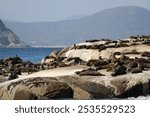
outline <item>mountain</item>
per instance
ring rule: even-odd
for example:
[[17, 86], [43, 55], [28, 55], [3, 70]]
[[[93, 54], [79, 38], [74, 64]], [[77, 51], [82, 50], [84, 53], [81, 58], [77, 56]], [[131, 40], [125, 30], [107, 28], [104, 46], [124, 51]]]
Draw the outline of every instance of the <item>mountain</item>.
[[28, 47], [30, 46], [24, 43], [25, 42], [20, 41], [19, 37], [15, 34], [9, 29], [5, 27], [5, 25], [2, 21], [1, 19], [0, 21], [0, 47], [4, 47], [17, 48]]
[[10, 22], [6, 22], [6, 25], [12, 29], [13, 29], [15, 33], [19, 35], [23, 40], [31, 44], [36, 46], [39, 45], [44, 46], [65, 45], [82, 42], [83, 41], [87, 39], [100, 38], [109, 38], [116, 39], [125, 38], [131, 35], [135, 35], [140, 34], [138, 35], [150, 34], [150, 11], [144, 8], [135, 6], [120, 6], [122, 7], [117, 7], [104, 10], [103, 10], [92, 15], [86, 16], [82, 18], [71, 20], [66, 20], [54, 22], [42, 22], [32, 23]]
[[86, 17], [86, 15], [73, 15], [75, 16], [71, 16], [67, 18], [65, 19], [67, 20], [75, 20], [80, 19]]

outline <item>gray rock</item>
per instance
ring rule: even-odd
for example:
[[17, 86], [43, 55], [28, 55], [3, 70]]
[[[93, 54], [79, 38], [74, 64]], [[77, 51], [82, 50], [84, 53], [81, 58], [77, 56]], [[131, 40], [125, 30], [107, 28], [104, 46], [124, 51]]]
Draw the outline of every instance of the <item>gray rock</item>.
[[36, 96], [30, 92], [25, 90], [17, 90], [15, 93], [14, 98], [12, 99], [17, 100], [33, 100], [37, 99], [37, 96]]

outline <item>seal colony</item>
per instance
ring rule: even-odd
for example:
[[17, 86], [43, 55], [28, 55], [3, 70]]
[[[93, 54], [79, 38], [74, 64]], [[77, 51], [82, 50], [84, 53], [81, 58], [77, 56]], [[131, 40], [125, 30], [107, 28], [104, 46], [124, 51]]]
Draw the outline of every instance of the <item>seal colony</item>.
[[[45, 65], [53, 67], [51, 68], [79, 65], [85, 65], [89, 67], [89, 69], [87, 69], [88, 73], [91, 74], [90, 72], [97, 73], [92, 71], [95, 71], [105, 69], [110, 72], [112, 72], [112, 76], [123, 75], [123, 74], [132, 73], [140, 73], [145, 70], [148, 70], [150, 67], [150, 36], [131, 36], [129, 39], [121, 40], [114, 41], [109, 39], [93, 40], [87, 40], [86, 43], [76, 44], [70, 47], [64, 48], [62, 51], [58, 52], [54, 52], [49, 55], [42, 60], [42, 64]], [[79, 72], [76, 73], [79, 74], [83, 71]], [[87, 70], [83, 70], [84, 73]]]
[[[33, 64], [29, 62], [24, 62], [18, 57], [0, 60], [0, 74], [3, 75], [8, 74], [9, 81], [7, 81], [0, 83], [0, 99], [61, 99], [65, 98], [74, 99], [105, 99], [135, 97], [149, 95], [150, 93], [150, 35], [145, 35], [141, 36], [137, 35], [138, 36], [132, 36], [127, 39], [118, 40], [104, 39], [96, 39], [88, 40], [83, 43], [73, 45], [65, 48], [58, 52], [54, 51], [43, 59], [40, 64]], [[22, 72], [27, 72], [29, 75], [22, 77], [17, 78]]]

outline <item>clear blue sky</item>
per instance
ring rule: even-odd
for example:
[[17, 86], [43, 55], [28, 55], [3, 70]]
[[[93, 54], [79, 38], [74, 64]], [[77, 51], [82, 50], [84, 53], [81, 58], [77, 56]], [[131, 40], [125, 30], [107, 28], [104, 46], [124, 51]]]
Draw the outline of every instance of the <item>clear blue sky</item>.
[[85, 15], [94, 13], [102, 10], [108, 8], [119, 6], [125, 6], [129, 5], [136, 6], [140, 6], [145, 8], [150, 9], [150, 0], [0, 0], [0, 18], [8, 20], [13, 20], [25, 22], [30, 22], [49, 21], [56, 21], [64, 19], [71, 16], [78, 15]]

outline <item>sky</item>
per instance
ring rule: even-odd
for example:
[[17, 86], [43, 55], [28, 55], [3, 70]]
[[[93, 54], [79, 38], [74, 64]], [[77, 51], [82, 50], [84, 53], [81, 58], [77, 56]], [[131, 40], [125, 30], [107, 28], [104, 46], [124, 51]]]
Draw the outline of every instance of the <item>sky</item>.
[[104, 9], [110, 8], [118, 6], [138, 6], [146, 8], [150, 10], [150, 0], [0, 0], [0, 19], [10, 20], [12, 21], [31, 22], [51, 21], [57, 21], [65, 19], [72, 16], [79, 15], [87, 15], [95, 13], [100, 11]]

